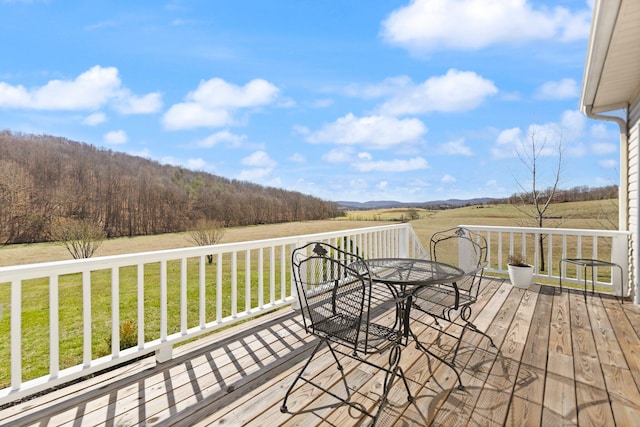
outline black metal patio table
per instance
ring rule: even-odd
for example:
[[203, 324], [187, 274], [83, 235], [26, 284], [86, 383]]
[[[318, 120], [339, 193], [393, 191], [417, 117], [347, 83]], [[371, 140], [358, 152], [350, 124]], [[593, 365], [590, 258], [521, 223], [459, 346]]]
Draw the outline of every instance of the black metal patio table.
[[422, 287], [427, 286], [436, 286], [440, 284], [450, 284], [454, 288], [456, 297], [454, 309], [458, 309], [459, 291], [456, 284], [465, 274], [463, 270], [455, 266], [448, 264], [425, 259], [399, 258], [375, 258], [365, 260], [374, 282], [385, 284], [396, 297], [404, 297], [398, 299], [406, 302], [397, 306], [401, 312], [399, 316], [404, 323], [403, 327], [406, 337], [411, 336], [419, 349], [450, 367], [456, 373], [460, 389], [463, 388], [460, 376], [453, 364], [434, 353], [422, 344], [411, 328], [409, 316], [414, 293]]

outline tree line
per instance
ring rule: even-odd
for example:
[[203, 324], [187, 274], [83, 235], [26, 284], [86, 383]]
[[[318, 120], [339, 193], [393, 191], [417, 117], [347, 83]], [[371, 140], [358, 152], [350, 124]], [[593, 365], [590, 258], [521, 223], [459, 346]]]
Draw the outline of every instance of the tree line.
[[[552, 195], [552, 199], [553, 203], [579, 202], [584, 201], [618, 199], [618, 185], [610, 185], [601, 187], [578, 186], [568, 189], [555, 189], [555, 193], [551, 194], [553, 189], [549, 188], [539, 191], [537, 194], [539, 198], [545, 198]], [[534, 204], [532, 192], [524, 192], [522, 193], [516, 193], [504, 200], [496, 201], [500, 203], [505, 202], [511, 204], [517, 204], [521, 203]]]
[[151, 160], [112, 151], [59, 137], [0, 131], [0, 241], [6, 244], [48, 241], [53, 239], [52, 232], [57, 222], [73, 220], [98, 224], [107, 237], [145, 235], [192, 230], [201, 221], [216, 221], [227, 226], [237, 226], [325, 219], [345, 215], [337, 204], [304, 194], [221, 177], [210, 174], [162, 164]]

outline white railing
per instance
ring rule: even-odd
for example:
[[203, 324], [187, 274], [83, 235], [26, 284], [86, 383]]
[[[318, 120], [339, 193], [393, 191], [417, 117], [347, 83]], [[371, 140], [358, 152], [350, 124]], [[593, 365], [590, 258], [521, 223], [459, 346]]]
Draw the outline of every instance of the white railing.
[[[0, 381], [7, 387], [0, 389], [0, 405], [154, 352], [158, 361], [170, 360], [174, 345], [271, 310], [291, 304], [295, 299], [290, 281], [290, 256], [294, 249], [312, 241], [321, 241], [354, 250], [366, 257], [425, 257], [427, 253], [409, 224], [394, 225], [218, 245], [7, 267], [0, 268]], [[127, 321], [135, 342], [128, 348], [119, 348], [127, 341], [121, 329]], [[213, 262], [209, 264], [207, 256], [212, 256]]]
[[[352, 251], [356, 250], [366, 258], [383, 257], [427, 257], [427, 252], [409, 224], [392, 225], [210, 246], [7, 267], [0, 267], [0, 383], [6, 386], [0, 390], [0, 405], [154, 352], [158, 361], [170, 360], [174, 345], [232, 324], [290, 304], [295, 300], [290, 279], [290, 258], [292, 250], [312, 241], [323, 241]], [[487, 274], [507, 274], [507, 258], [510, 253], [521, 252], [534, 267], [536, 280], [557, 282], [561, 275], [564, 282], [582, 284], [582, 270], [566, 266], [559, 267], [559, 260], [566, 257], [603, 259], [621, 265], [623, 273], [597, 274], [597, 285], [619, 295], [623, 286], [628, 292], [628, 233], [619, 231], [475, 226], [463, 226], [486, 235], [489, 245]], [[134, 329], [133, 345], [121, 329], [125, 323]], [[539, 238], [543, 236], [545, 271], [541, 267]], [[213, 261], [210, 265], [206, 257], [210, 255]]]
[[[488, 266], [484, 271], [488, 273], [507, 274], [508, 255], [520, 252], [529, 264], [534, 266], [534, 278], [541, 281], [558, 283], [561, 277], [563, 284], [584, 284], [584, 270], [559, 261], [564, 258], [582, 258], [597, 259], [614, 263], [620, 265], [623, 275], [618, 268], [600, 268], [604, 274], [599, 274], [598, 269], [594, 269], [595, 283], [600, 289], [608, 289], [613, 295], [621, 295], [624, 288], [625, 297], [629, 293], [628, 278], [628, 240], [631, 232], [604, 230], [514, 227], [498, 227], [465, 225], [461, 226], [475, 231], [485, 236], [488, 242]], [[591, 283], [590, 269], [587, 269], [588, 282]]]

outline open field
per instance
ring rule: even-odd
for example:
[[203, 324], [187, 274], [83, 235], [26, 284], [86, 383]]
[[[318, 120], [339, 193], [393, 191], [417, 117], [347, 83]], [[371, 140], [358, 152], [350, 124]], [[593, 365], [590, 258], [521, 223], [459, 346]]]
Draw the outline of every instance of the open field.
[[[360, 228], [394, 222], [390, 221], [384, 222], [356, 221], [328, 220], [324, 221], [296, 222], [292, 223], [239, 227], [227, 229], [220, 243], [226, 243], [242, 241], [257, 240], [287, 236], [309, 234], [327, 231], [335, 231], [356, 228]], [[134, 253], [196, 246], [190, 239], [188, 233], [171, 233], [159, 235], [115, 238], [105, 241], [96, 252], [95, 256], [102, 256], [126, 253]], [[70, 255], [62, 245], [54, 243], [39, 243], [35, 244], [9, 245], [11, 246], [0, 247], [0, 266], [3, 266], [72, 259]]]
[[[408, 217], [409, 208], [349, 211], [347, 216], [332, 220], [301, 222], [231, 228], [227, 229], [221, 243], [266, 239], [277, 237], [360, 228], [400, 221]], [[526, 220], [521, 212], [510, 205], [488, 205], [483, 207], [473, 206], [447, 210], [418, 210], [420, 218], [410, 222], [425, 246], [433, 232], [462, 224], [476, 225], [533, 226], [532, 222]], [[617, 201], [613, 200], [594, 201], [556, 204], [549, 210], [549, 214], [561, 218], [548, 220], [544, 226], [551, 227], [574, 228], [617, 229]], [[187, 233], [174, 233], [161, 235], [111, 239], [104, 242], [94, 256], [99, 256], [150, 251], [194, 246]], [[63, 246], [53, 243], [40, 243], [27, 245], [13, 245], [0, 247], [0, 266], [14, 265], [70, 259], [70, 255]]]
[[[221, 243], [225, 243], [359, 228], [395, 222], [408, 217], [409, 209], [387, 209], [349, 212], [347, 217], [333, 220], [242, 227], [227, 229]], [[24, 322], [23, 359], [42, 362], [32, 363], [23, 374], [25, 378], [34, 378], [46, 373], [48, 358], [48, 280], [44, 278], [25, 283], [23, 289], [23, 301], [30, 301], [23, 309]], [[435, 231], [462, 224], [516, 226], [533, 225], [522, 220], [522, 214], [513, 207], [506, 205], [492, 205], [481, 207], [469, 207], [440, 211], [419, 210], [419, 219], [410, 222], [426, 248], [431, 234]], [[65, 301], [65, 307], [61, 307], [60, 324], [61, 336], [67, 337], [61, 344], [61, 368], [80, 363], [82, 346], [82, 294], [79, 275], [71, 275], [63, 278], [60, 284], [60, 299]], [[568, 228], [612, 228], [598, 218], [617, 218], [616, 204], [610, 200], [597, 202], [565, 203], [554, 207], [553, 215], [559, 219], [549, 220], [546, 225]], [[92, 273], [93, 279], [92, 324], [92, 352], [96, 355], [104, 355], [110, 352], [111, 304], [109, 292], [100, 292], [110, 286], [110, 271], [97, 271]], [[153, 236], [112, 239], [104, 242], [95, 256], [150, 251], [193, 246], [186, 232]], [[0, 265], [11, 265], [71, 259], [64, 246], [48, 243], [42, 244], [6, 246], [0, 249]], [[159, 329], [159, 297], [155, 291], [158, 281], [159, 269], [154, 265], [145, 270], [145, 337], [155, 339]], [[120, 278], [121, 294], [121, 321], [136, 323], [136, 269], [122, 269]], [[168, 281], [169, 302], [169, 333], [177, 331], [180, 325], [179, 312], [180, 265], [170, 265]], [[9, 315], [0, 319], [0, 387], [8, 385], [9, 362]], [[8, 311], [10, 303], [9, 285], [0, 283], [0, 302]], [[188, 277], [188, 293], [197, 292], [196, 279]], [[197, 321], [197, 309], [192, 307], [188, 317], [190, 323]], [[208, 289], [207, 301], [216, 302], [215, 289]], [[188, 272], [197, 271], [196, 260], [189, 260]], [[257, 283], [253, 283], [252, 297], [257, 299]], [[238, 295], [239, 300], [244, 301], [243, 295]], [[214, 313], [213, 306], [206, 311]], [[230, 296], [223, 295], [223, 300]]]

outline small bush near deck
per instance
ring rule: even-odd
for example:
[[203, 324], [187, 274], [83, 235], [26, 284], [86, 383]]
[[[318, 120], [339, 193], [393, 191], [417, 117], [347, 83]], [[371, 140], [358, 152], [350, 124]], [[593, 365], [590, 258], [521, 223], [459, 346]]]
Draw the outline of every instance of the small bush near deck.
[[[122, 350], [133, 347], [137, 346], [138, 342], [138, 331], [136, 323], [130, 320], [125, 320], [120, 326], [120, 350]], [[112, 337], [110, 334], [107, 340], [107, 344], [110, 349], [112, 345]]]

